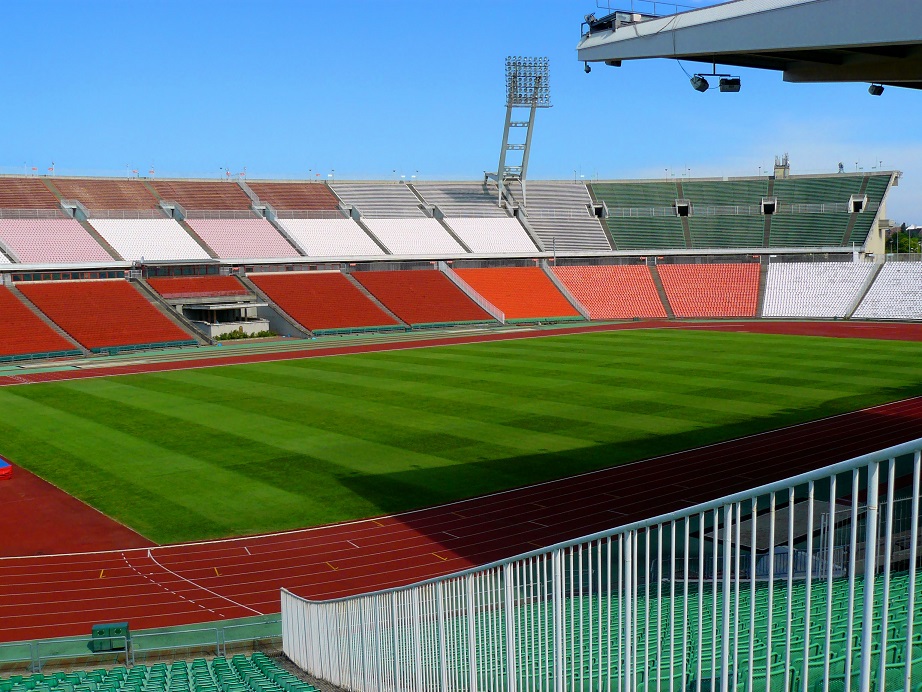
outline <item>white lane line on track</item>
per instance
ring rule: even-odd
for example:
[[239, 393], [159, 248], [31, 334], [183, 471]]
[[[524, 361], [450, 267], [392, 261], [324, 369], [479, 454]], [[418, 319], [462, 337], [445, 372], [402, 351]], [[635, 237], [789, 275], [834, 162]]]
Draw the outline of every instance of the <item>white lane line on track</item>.
[[195, 587], [205, 591], [219, 598], [239, 607], [250, 611], [259, 615], [263, 615], [264, 613], [245, 605], [231, 599], [180, 575], [166, 567], [153, 556], [151, 549], [147, 549], [147, 556], [159, 567], [170, 574], [190, 584]]
[[122, 558], [130, 569], [140, 576], [156, 586], [181, 599], [192, 603], [201, 609], [206, 610], [217, 615], [223, 616], [212, 609], [190, 600], [185, 597], [153, 579], [148, 575], [142, 573], [133, 565], [129, 562], [126, 556], [122, 553]]

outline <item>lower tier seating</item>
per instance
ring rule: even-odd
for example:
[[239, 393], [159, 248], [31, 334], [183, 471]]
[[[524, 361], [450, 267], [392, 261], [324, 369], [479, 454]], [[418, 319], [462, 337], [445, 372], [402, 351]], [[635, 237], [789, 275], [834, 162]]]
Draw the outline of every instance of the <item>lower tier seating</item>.
[[412, 325], [427, 324], [436, 324], [490, 321], [492, 317], [479, 307], [440, 271], [420, 270], [416, 271], [382, 271], [356, 272], [351, 275], [389, 309], [405, 322]]
[[512, 268], [478, 268], [456, 269], [457, 274], [487, 300], [503, 312], [507, 320], [526, 320], [556, 318], [580, 319], [580, 314], [561, 293], [540, 267], [514, 267]]
[[73, 345], [50, 327], [37, 316], [7, 288], [0, 286], [0, 321], [3, 325], [0, 335], [0, 360], [8, 360], [13, 357], [34, 354], [78, 355], [80, 351]]
[[591, 319], [628, 319], [636, 317], [667, 317], [649, 269], [646, 265], [604, 265], [600, 266], [555, 266], [553, 271], [575, 298], [589, 310]]
[[291, 245], [266, 219], [189, 219], [185, 220], [196, 234], [222, 259], [277, 258], [299, 257], [299, 253]]
[[15, 255], [19, 262], [29, 264], [53, 264], [92, 261], [111, 262], [113, 259], [85, 229], [77, 220], [61, 218], [57, 219], [0, 219], [0, 239]]
[[757, 311], [760, 270], [760, 264], [748, 263], [744, 264], [662, 264], [657, 267], [669, 302], [676, 317], [754, 317]]
[[234, 296], [245, 296], [250, 294], [247, 289], [235, 276], [206, 275], [206, 276], [161, 277], [148, 279], [148, 284], [158, 293], [165, 298], [211, 297]]
[[182, 660], [133, 665], [129, 669], [124, 666], [65, 672], [0, 677], [0, 692], [318, 692], [316, 688], [288, 672], [263, 653], [257, 651], [249, 658], [241, 654], [234, 655], [230, 660], [222, 656], [210, 660], [195, 658], [189, 662]]
[[118, 347], [195, 344], [194, 339], [162, 313], [128, 282], [123, 280], [101, 280], [97, 281], [62, 281], [27, 283], [18, 284], [18, 288], [46, 315], [79, 343], [91, 350], [102, 350]]
[[877, 319], [922, 319], [922, 262], [889, 262], [884, 265], [867, 294], [854, 314], [854, 318]]
[[874, 264], [867, 262], [814, 262], [810, 263], [774, 263], [769, 265], [763, 311], [764, 317], [810, 317], [823, 318], [844, 317], [874, 268]]
[[339, 271], [326, 272], [288, 272], [253, 274], [248, 277], [273, 301], [301, 325], [314, 332], [378, 328], [397, 326], [397, 322], [383, 311]]

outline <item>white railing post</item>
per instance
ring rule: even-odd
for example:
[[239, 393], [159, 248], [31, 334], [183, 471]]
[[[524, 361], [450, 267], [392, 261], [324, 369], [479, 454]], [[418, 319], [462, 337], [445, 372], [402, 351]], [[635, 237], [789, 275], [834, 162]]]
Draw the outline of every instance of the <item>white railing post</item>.
[[866, 527], [865, 536], [865, 563], [863, 609], [863, 617], [861, 626], [860, 692], [869, 692], [871, 685], [871, 674], [872, 652], [871, 653], [875, 586], [877, 530], [879, 482], [879, 462], [874, 461], [868, 466]]
[[477, 660], [476, 619], [474, 600], [474, 574], [469, 574], [465, 580], [465, 606], [467, 617], [467, 636], [469, 675], [469, 690], [475, 690], [478, 688], [477, 681]]
[[503, 567], [505, 632], [506, 642], [506, 689], [510, 692], [516, 692], [517, 686], [516, 647], [516, 640], [518, 633], [515, 626], [515, 583], [512, 563], [507, 563]]

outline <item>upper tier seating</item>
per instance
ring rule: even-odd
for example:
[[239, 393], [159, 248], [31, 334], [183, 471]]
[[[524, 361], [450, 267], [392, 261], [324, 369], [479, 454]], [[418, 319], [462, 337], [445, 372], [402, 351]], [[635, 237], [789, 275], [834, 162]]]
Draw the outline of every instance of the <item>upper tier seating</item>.
[[658, 270], [669, 302], [676, 317], [754, 317], [757, 309], [760, 272], [760, 264], [748, 263], [744, 264], [660, 264]]
[[44, 313], [79, 343], [90, 349], [147, 345], [173, 345], [194, 343], [193, 339], [163, 314], [128, 282], [123, 280], [103, 280], [99, 281], [58, 281], [39, 283], [21, 283], [16, 286]]
[[386, 254], [354, 220], [347, 218], [335, 219], [279, 219], [279, 222], [306, 253], [308, 257], [332, 257], [374, 256]]
[[356, 272], [351, 275], [389, 309], [405, 322], [413, 325], [491, 321], [491, 316], [479, 307], [440, 271], [428, 270], [405, 271], [382, 271]]
[[250, 274], [249, 278], [273, 301], [295, 320], [311, 331], [346, 330], [357, 328], [392, 327], [398, 324], [365, 295], [340, 272], [287, 272]]
[[252, 202], [244, 191], [236, 182], [228, 181], [182, 180], [158, 180], [149, 182], [164, 201], [178, 202], [185, 210], [250, 210]]
[[814, 262], [810, 263], [774, 263], [769, 265], [763, 311], [764, 317], [812, 317], [821, 318], [844, 317], [874, 268], [874, 264], [867, 262]]
[[165, 298], [245, 296], [250, 295], [247, 289], [235, 276], [209, 275], [203, 276], [163, 277], [148, 278], [148, 283], [155, 291]]
[[888, 262], [882, 268], [870, 289], [855, 312], [854, 318], [877, 319], [922, 319], [922, 262]]
[[456, 257], [467, 253], [435, 219], [427, 218], [382, 219], [366, 218], [364, 222], [375, 236], [385, 245], [392, 254], [434, 257], [446, 256]]
[[498, 205], [498, 190], [495, 183], [458, 182], [433, 183], [414, 183], [416, 189], [428, 203], [438, 206], [444, 215], [450, 217], [466, 216], [508, 218], [508, 213]]
[[140, 180], [94, 179], [70, 178], [56, 178], [53, 183], [64, 199], [78, 201], [90, 210], [144, 210], [159, 209], [158, 200]]
[[339, 201], [327, 185], [320, 183], [298, 182], [252, 182], [247, 184], [262, 202], [269, 204], [277, 210], [338, 210]]
[[598, 198], [606, 203], [609, 211], [608, 226], [618, 249], [677, 249], [686, 247], [681, 219], [675, 213], [675, 203], [679, 196], [675, 182], [628, 182], [624, 183], [593, 183], [592, 188]]
[[60, 209], [59, 201], [46, 185], [39, 178], [24, 178], [0, 177], [0, 208], [9, 209]]
[[650, 270], [646, 265], [593, 265], [589, 266], [557, 266], [552, 268], [556, 275], [579, 302], [590, 311], [590, 319], [628, 319], [636, 317], [666, 317], [666, 313], [658, 295]]
[[892, 175], [887, 173], [869, 175], [865, 193], [867, 197], [867, 205], [862, 213], [856, 215], [855, 223], [850, 236], [848, 244], [854, 243], [860, 246], [866, 240], [872, 224], [877, 213], [890, 186]]
[[461, 239], [475, 254], [534, 254], [537, 250], [536, 246], [520, 223], [514, 218], [446, 218], [445, 221]]
[[761, 202], [768, 194], [768, 178], [762, 178], [721, 181], [691, 180], [683, 184], [683, 196], [691, 203], [691, 213], [688, 219], [692, 248], [762, 247], [763, 243], [765, 217], [761, 214]]
[[49, 354], [54, 353], [60, 355], [81, 353], [73, 345], [50, 327], [37, 316], [6, 287], [0, 287], [0, 318], [4, 327], [0, 330], [0, 357], [5, 359], [11, 356], [44, 353]]
[[[769, 245], [773, 247], [830, 246], [842, 245], [851, 216], [848, 212], [848, 203], [851, 195], [859, 193], [864, 179], [863, 175], [844, 174], [836, 176], [810, 177], [794, 177], [775, 180], [773, 195], [777, 198], [778, 208], [772, 219]], [[863, 242], [865, 238], [860, 238], [857, 242]]]
[[513, 268], [478, 268], [456, 269], [457, 274], [482, 296], [504, 313], [506, 320], [526, 320], [548, 318], [581, 318], [580, 314], [561, 293], [540, 267], [515, 267]]
[[52, 218], [50, 219], [0, 219], [0, 239], [16, 256], [19, 262], [29, 264], [52, 264], [97, 261], [110, 262], [114, 259], [86, 230], [79, 222], [70, 218]]
[[408, 186], [402, 183], [350, 183], [348, 184], [333, 184], [332, 189], [347, 206], [356, 206], [364, 217], [375, 218], [403, 218], [426, 217], [420, 207], [421, 203]]
[[186, 221], [196, 234], [222, 259], [279, 258], [298, 257], [300, 253], [264, 218], [237, 219], [199, 219], [187, 218]]
[[599, 221], [590, 211], [591, 198], [584, 184], [580, 182], [551, 182], [531, 181], [526, 183], [526, 193], [524, 200], [520, 183], [513, 183], [507, 187], [513, 199], [525, 208], [528, 223], [549, 252], [555, 250], [560, 252], [577, 251], [611, 251], [611, 246]]
[[210, 259], [208, 254], [174, 219], [113, 219], [94, 218], [89, 221], [99, 234], [126, 260], [131, 261], [142, 260], [163, 260]]

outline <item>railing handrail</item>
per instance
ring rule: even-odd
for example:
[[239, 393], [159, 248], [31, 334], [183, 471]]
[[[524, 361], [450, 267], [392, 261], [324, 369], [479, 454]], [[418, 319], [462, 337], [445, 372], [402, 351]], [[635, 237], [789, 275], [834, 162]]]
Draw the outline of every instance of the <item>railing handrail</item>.
[[341, 603], [363, 598], [416, 589], [423, 586], [456, 579], [469, 575], [499, 568], [511, 563], [553, 553], [583, 544], [645, 528], [684, 519], [757, 497], [773, 494], [800, 485], [866, 466], [872, 463], [908, 455], [922, 449], [922, 437], [910, 441], [856, 457], [778, 481], [695, 505], [685, 509], [659, 515], [572, 539], [449, 574], [431, 578], [410, 584], [355, 595], [316, 601], [299, 596], [283, 587], [282, 592], [305, 603]]

